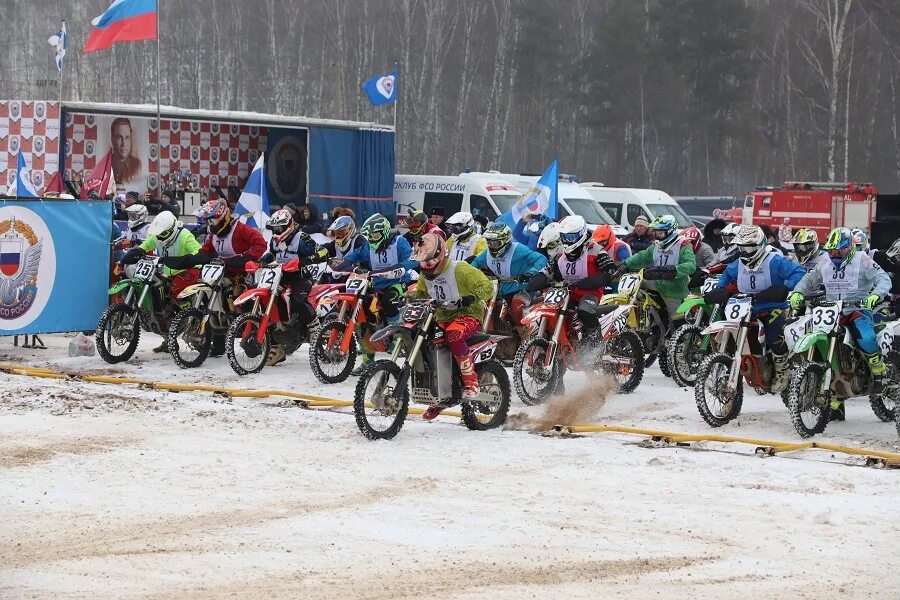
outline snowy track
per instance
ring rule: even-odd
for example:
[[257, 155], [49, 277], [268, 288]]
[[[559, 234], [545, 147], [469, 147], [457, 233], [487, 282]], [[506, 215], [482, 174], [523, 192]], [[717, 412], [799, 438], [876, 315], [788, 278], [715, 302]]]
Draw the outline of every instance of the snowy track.
[[[857, 467], [862, 460], [807, 452], [795, 458], [758, 458], [717, 444], [702, 444], [709, 449], [640, 447], [632, 436], [605, 435], [560, 440], [516, 431], [470, 432], [450, 418], [427, 425], [413, 416], [392, 443], [366, 442], [346, 413], [302, 411], [286, 401], [230, 400], [203, 393], [174, 393], [72, 381], [46, 380], [0, 374], [0, 597], [133, 598], [186, 597], [357, 598], [687, 597], [730, 598], [761, 596], [897, 598], [900, 594], [895, 544], [899, 532], [900, 471]], [[158, 340], [148, 335], [132, 362], [110, 368], [97, 358], [61, 358], [67, 338], [47, 337], [51, 350], [33, 351], [2, 346], [0, 360], [81, 372], [122, 374], [148, 379], [252, 388], [279, 388], [350, 399], [353, 385], [321, 386], [310, 373], [305, 347], [282, 365], [239, 379], [222, 359], [212, 359], [199, 370], [181, 371], [167, 357], [149, 353]], [[692, 393], [671, 387], [654, 366], [636, 393], [611, 398], [596, 417], [603, 422], [688, 432], [708, 431], [694, 408]], [[893, 425], [878, 422], [864, 400], [849, 403], [847, 423], [833, 423], [821, 439], [843, 444], [899, 451]], [[789, 441], [797, 439], [778, 397], [746, 396], [743, 415], [720, 432]], [[514, 399], [512, 413], [533, 412]]]

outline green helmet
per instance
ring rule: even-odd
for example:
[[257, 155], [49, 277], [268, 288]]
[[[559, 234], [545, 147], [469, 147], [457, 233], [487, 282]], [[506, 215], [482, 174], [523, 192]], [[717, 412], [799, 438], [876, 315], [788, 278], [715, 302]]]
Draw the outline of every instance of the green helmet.
[[367, 240], [372, 250], [377, 251], [382, 250], [386, 245], [390, 237], [391, 229], [391, 225], [387, 218], [380, 214], [376, 213], [368, 218], [363, 225], [360, 232]]
[[488, 247], [489, 255], [493, 258], [499, 258], [505, 255], [512, 245], [512, 231], [509, 226], [501, 222], [494, 222], [486, 229], [482, 235], [486, 242]]

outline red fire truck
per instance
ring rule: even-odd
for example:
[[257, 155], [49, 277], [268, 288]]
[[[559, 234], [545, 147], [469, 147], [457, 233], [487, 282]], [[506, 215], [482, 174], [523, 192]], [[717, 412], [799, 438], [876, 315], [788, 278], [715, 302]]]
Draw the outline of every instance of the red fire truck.
[[729, 221], [759, 225], [767, 225], [776, 233], [781, 225], [787, 223], [795, 231], [802, 227], [815, 229], [823, 242], [832, 228], [839, 227], [859, 228], [868, 231], [875, 217], [877, 190], [871, 184], [806, 182], [787, 182], [781, 187], [759, 186], [745, 197], [743, 206], [717, 212], [715, 216]]

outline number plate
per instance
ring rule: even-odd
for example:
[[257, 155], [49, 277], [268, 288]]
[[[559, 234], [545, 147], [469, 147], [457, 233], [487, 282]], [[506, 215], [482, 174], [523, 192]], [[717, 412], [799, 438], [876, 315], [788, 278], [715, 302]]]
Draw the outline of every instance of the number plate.
[[877, 340], [881, 354], [886, 355], [893, 349], [893, 335], [891, 330], [888, 328], [881, 331], [877, 336]]
[[701, 295], [714, 290], [714, 289], [718, 288], [719, 276], [706, 278], [701, 287]]
[[618, 286], [618, 292], [625, 294], [632, 294], [638, 289], [641, 283], [641, 277], [636, 274], [626, 274], [621, 277]]
[[725, 319], [729, 322], [741, 322], [750, 314], [752, 306], [752, 298], [730, 298], [725, 308], [724, 315]]
[[205, 264], [201, 270], [201, 280], [205, 283], [213, 285], [219, 282], [224, 273], [224, 266], [215, 264]]
[[549, 306], [561, 306], [566, 301], [569, 296], [569, 291], [565, 288], [552, 288], [546, 292], [544, 296], [544, 303]]
[[813, 308], [811, 323], [812, 331], [829, 333], [834, 330], [838, 323], [838, 319], [840, 312], [840, 307], [833, 305], [821, 305]]
[[368, 286], [368, 279], [356, 277], [348, 279], [346, 283], [346, 290], [348, 293], [352, 293], [356, 295], [360, 295], [364, 294]]
[[143, 258], [137, 263], [134, 276], [136, 279], [145, 280], [150, 279], [154, 274], [159, 258], [157, 257]]
[[806, 334], [808, 326], [811, 316], [804, 316], [791, 323], [785, 325], [784, 332], [785, 340], [789, 348], [794, 348], [799, 340]]
[[403, 312], [402, 319], [405, 322], [416, 323], [423, 319], [427, 312], [427, 306], [420, 304], [410, 304], [405, 307]]
[[276, 283], [278, 271], [280, 269], [272, 268], [263, 268], [258, 273], [257, 287], [264, 289], [274, 289]]

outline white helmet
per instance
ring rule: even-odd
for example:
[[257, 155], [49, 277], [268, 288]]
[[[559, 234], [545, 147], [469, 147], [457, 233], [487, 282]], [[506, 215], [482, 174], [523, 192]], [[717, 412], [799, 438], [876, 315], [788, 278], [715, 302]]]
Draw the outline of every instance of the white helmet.
[[182, 226], [181, 222], [177, 220], [173, 213], [169, 211], [163, 211], [156, 216], [151, 223], [148, 229], [148, 236], [155, 236], [158, 243], [165, 247], [171, 245], [178, 237], [178, 233]]
[[726, 249], [730, 249], [734, 244], [734, 239], [740, 230], [741, 226], [735, 223], [728, 223], [721, 231], [721, 235], [723, 243]]
[[142, 204], [134, 204], [125, 209], [127, 215], [129, 228], [133, 230], [139, 229], [149, 221], [149, 214], [146, 206]]
[[474, 230], [474, 222], [473, 215], [469, 212], [462, 211], [454, 214], [446, 220], [445, 225], [453, 240], [454, 239], [465, 238]]
[[573, 260], [581, 255], [582, 251], [590, 237], [588, 232], [586, 223], [583, 217], [576, 215], [572, 215], [563, 219], [560, 223], [559, 232], [563, 250], [569, 259]]
[[896, 239], [892, 244], [886, 252], [887, 257], [895, 263], [900, 262], [900, 239]]
[[756, 269], [768, 253], [766, 236], [760, 227], [752, 225], [742, 225], [735, 239], [735, 245], [737, 246], [741, 262], [750, 269]]
[[545, 250], [549, 259], [555, 259], [561, 251], [560, 226], [559, 222], [553, 222], [544, 227], [537, 242], [537, 248], [540, 250]]

